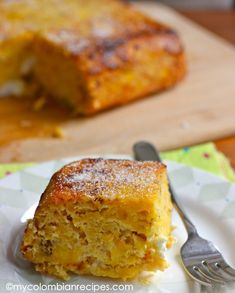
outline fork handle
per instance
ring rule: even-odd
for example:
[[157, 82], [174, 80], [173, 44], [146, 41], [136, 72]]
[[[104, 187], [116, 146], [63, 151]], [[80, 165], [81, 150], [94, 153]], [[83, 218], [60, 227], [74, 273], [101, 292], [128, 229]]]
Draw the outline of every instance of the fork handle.
[[[155, 161], [162, 162], [157, 149], [151, 144], [147, 142], [138, 142], [133, 146], [134, 154], [136, 160], [145, 161]], [[188, 233], [188, 235], [197, 234], [198, 234], [196, 229], [194, 225], [188, 217], [184, 211], [182, 207], [177, 198], [176, 194], [173, 189], [169, 180], [169, 190], [171, 195], [172, 201], [182, 220]]]

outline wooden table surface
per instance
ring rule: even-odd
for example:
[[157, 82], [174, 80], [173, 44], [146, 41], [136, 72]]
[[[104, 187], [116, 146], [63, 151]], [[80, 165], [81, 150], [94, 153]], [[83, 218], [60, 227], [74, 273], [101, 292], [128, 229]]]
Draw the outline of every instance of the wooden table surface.
[[[209, 10], [205, 11], [192, 10], [192, 11], [186, 10], [188, 11], [180, 11], [183, 15], [187, 17], [217, 34], [229, 41], [235, 45], [235, 10], [218, 11], [214, 11]], [[226, 138], [221, 139], [215, 142], [217, 148], [225, 154], [229, 158], [234, 169], [235, 169], [235, 134], [234, 136]], [[235, 109], [234, 114], [235, 116]], [[235, 131], [235, 124], [234, 129]]]

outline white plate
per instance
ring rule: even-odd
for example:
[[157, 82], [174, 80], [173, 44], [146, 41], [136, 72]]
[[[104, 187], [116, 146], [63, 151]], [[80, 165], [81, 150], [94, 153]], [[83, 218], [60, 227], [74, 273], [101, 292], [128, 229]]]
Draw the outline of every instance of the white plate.
[[[34, 284], [63, 284], [63, 282], [36, 273], [28, 263], [22, 260], [17, 252], [21, 237], [21, 232], [26, 218], [32, 216], [35, 205], [53, 173], [65, 164], [81, 157], [77, 157], [43, 163], [26, 169], [6, 177], [0, 181], [0, 292], [17, 292], [11, 284], [25, 285]], [[168, 168], [171, 181], [183, 205], [193, 221], [199, 229], [201, 235], [213, 241], [223, 253], [228, 262], [235, 267], [235, 253], [234, 249], [235, 245], [235, 185], [228, 182], [203, 171], [175, 163], [171, 162], [166, 162]], [[173, 222], [177, 227], [174, 233], [177, 242], [171, 250], [167, 254], [171, 266], [164, 272], [157, 272], [154, 277], [151, 285], [141, 285], [134, 282], [127, 283], [133, 285], [133, 291], [123, 291], [121, 286], [119, 292], [177, 293], [220, 292], [235, 292], [235, 288], [231, 288], [214, 289], [210, 290], [202, 288], [193, 282], [185, 275], [180, 262], [179, 251], [182, 244], [186, 238], [186, 234], [183, 226], [175, 210], [173, 213]], [[114, 284], [126, 284], [109, 279], [90, 277], [80, 277], [78, 276], [71, 279], [67, 284], [94, 284], [104, 284], [112, 286]], [[37, 290], [32, 291], [32, 287], [25, 288], [22, 287], [18, 292], [41, 292]], [[127, 156], [117, 156], [111, 155], [104, 157], [115, 158], [130, 158]], [[67, 292], [69, 290], [59, 290], [63, 287], [57, 287], [60, 289], [55, 292]], [[81, 290], [80, 292], [93, 292], [90, 286], [87, 291]], [[9, 289], [5, 288], [8, 283]], [[70, 292], [79, 292], [71, 290]]]

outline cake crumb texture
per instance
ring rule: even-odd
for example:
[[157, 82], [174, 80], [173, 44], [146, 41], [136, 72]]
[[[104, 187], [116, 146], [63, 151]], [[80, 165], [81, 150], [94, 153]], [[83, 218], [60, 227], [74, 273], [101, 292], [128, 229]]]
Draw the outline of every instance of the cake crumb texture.
[[140, 162], [124, 160], [85, 159], [68, 164], [54, 174], [41, 198], [33, 219], [28, 222], [22, 243], [21, 250], [23, 256], [34, 264], [37, 271], [57, 277], [65, 280], [69, 279], [71, 273], [117, 278], [125, 280], [134, 278], [144, 271], [164, 270], [168, 265], [164, 252], [172, 245], [171, 226], [171, 212], [172, 206], [169, 193], [166, 172], [166, 168], [163, 164], [155, 162]]

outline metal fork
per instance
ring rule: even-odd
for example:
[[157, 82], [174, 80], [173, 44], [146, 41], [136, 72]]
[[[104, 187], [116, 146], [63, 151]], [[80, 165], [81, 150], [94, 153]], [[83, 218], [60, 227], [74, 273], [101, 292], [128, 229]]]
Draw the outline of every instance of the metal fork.
[[[225, 283], [235, 281], [235, 269], [228, 265], [222, 255], [212, 242], [204, 239], [200, 237], [194, 225], [183, 210], [171, 185], [169, 183], [169, 190], [171, 194], [172, 201], [184, 224], [188, 234], [188, 238], [181, 249], [181, 257], [184, 268], [190, 276], [204, 286], [225, 285]], [[152, 144], [145, 142], [137, 142], [133, 148], [136, 160], [142, 160], [157, 161], [161, 162], [161, 160], [158, 152]]]

